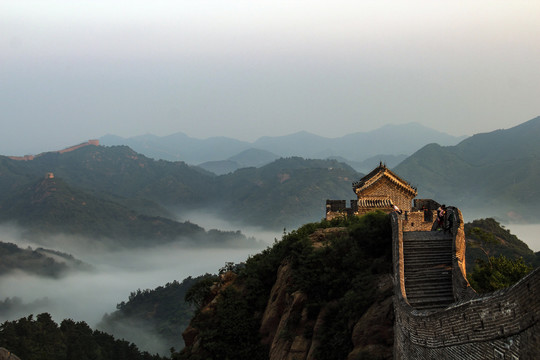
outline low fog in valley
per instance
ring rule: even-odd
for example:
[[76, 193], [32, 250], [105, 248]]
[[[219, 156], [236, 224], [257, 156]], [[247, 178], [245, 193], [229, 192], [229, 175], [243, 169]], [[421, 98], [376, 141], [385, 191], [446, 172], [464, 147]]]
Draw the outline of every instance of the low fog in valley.
[[536, 252], [540, 251], [540, 223], [522, 223], [510, 222], [499, 219], [496, 215], [493, 214], [493, 209], [489, 208], [479, 210], [477, 209], [473, 210], [460, 207], [465, 223], [471, 222], [478, 219], [495, 218], [506, 229], [510, 231], [510, 233], [518, 237], [522, 241], [526, 243], [530, 249]]
[[[84, 321], [95, 328], [105, 314], [114, 312], [118, 303], [128, 300], [130, 293], [139, 289], [153, 289], [175, 280], [180, 282], [190, 276], [194, 277], [207, 273], [216, 273], [227, 262], [239, 263], [270, 245], [280, 234], [259, 231], [254, 228], [240, 229], [249, 238], [253, 237], [253, 246], [246, 248], [215, 248], [191, 246], [180, 242], [154, 247], [110, 251], [98, 246], [92, 247], [92, 242], [87, 240], [82, 242], [83, 246], [77, 245], [80, 241], [63, 235], [52, 239], [46, 239], [47, 243], [57, 245], [53, 249], [71, 254], [76, 258], [93, 266], [93, 271], [72, 271], [57, 279], [26, 274], [20, 270], [0, 277], [0, 322], [18, 319], [25, 316], [47, 312], [58, 322], [68, 317], [76, 321]], [[206, 229], [240, 230], [222, 221], [201, 213], [189, 214], [189, 220], [202, 226]], [[43, 245], [21, 240], [20, 232], [12, 226], [1, 226], [0, 231], [0, 241], [14, 243], [23, 248], [30, 246], [34, 249]], [[160, 348], [151, 334], [145, 334], [145, 338], [154, 345], [136, 344], [143, 350], [146, 346], [150, 351]], [[136, 328], [139, 337], [143, 329]], [[130, 324], [126, 329], [134, 325]]]
[[[40, 243], [25, 241], [22, 230], [12, 225], [0, 225], [0, 242], [17, 244], [21, 248], [33, 248], [46, 247], [72, 255], [90, 266], [68, 272], [58, 278], [33, 275], [19, 270], [0, 276], [0, 322], [47, 312], [59, 323], [64, 319], [70, 318], [76, 321], [86, 321], [92, 328], [100, 329], [100, 322], [105, 314], [112, 314], [119, 303], [128, 301], [130, 294], [138, 290], [153, 289], [175, 281], [181, 282], [189, 276], [194, 277], [208, 273], [215, 273], [228, 262], [238, 263], [259, 252], [281, 237], [284, 230], [289, 231], [294, 229], [283, 229], [277, 232], [246, 225], [238, 227], [205, 211], [177, 214], [184, 221], [190, 221], [208, 230], [239, 231], [247, 238], [248, 247], [245, 242], [223, 244], [223, 247], [196, 244], [196, 240], [189, 239], [164, 245], [112, 250], [104, 246], [105, 241], [61, 235], [41, 239]], [[140, 349], [165, 355], [171, 346], [147, 324], [140, 323], [136, 320], [115, 323], [113, 335], [135, 343]], [[509, 231], [528, 244], [533, 251], [540, 251], [540, 241], [537, 235], [540, 231], [540, 224], [504, 224]], [[488, 213], [465, 211], [464, 215], [466, 223], [476, 219], [489, 217]], [[180, 332], [177, 341], [182, 341]]]

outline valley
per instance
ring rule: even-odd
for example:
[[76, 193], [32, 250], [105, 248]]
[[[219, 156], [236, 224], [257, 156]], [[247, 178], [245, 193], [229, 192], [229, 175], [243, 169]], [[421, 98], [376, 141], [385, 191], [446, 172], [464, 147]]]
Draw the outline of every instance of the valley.
[[[84, 321], [94, 328], [103, 325], [104, 314], [115, 314], [133, 294], [205, 274], [216, 274], [226, 263], [239, 264], [264, 252], [303, 224], [316, 222], [325, 216], [325, 199], [354, 197], [350, 184], [364, 175], [339, 159], [306, 159], [295, 156], [273, 159], [219, 175], [181, 161], [154, 160], [124, 145], [104, 146], [94, 141], [62, 151], [40, 154], [30, 159], [16, 159], [0, 156], [0, 242], [17, 244], [20, 251], [44, 247], [67, 254], [49, 252], [48, 267], [55, 261], [71, 257], [75, 263], [88, 264], [84, 269], [56, 271], [53, 277], [13, 266], [0, 277], [0, 293], [5, 295], [0, 301], [0, 321], [15, 320], [28, 314], [48, 312], [57, 323], [68, 317]], [[450, 182], [460, 183], [469, 174], [459, 162], [447, 161], [445, 166], [429, 161], [431, 148], [441, 149], [443, 158], [454, 159], [453, 153], [463, 145], [451, 147], [425, 146], [399, 164], [396, 171], [410, 175], [421, 192], [466, 205], [467, 196], [452, 197]], [[131, 332], [120, 322], [108, 325], [115, 335], [137, 343], [145, 350], [167, 354], [170, 343], [165, 344], [156, 329], [142, 324], [143, 338]], [[519, 203], [503, 202], [492, 188], [491, 208], [465, 211], [466, 221], [493, 216], [506, 225], [504, 213], [525, 213], [534, 196]], [[508, 222], [507, 229], [521, 237], [537, 252], [538, 225]], [[443, 188], [424, 181], [441, 177], [447, 182], [446, 192], [437, 192]], [[535, 254], [518, 244], [520, 253], [535, 262]], [[499, 163], [494, 158], [489, 168], [504, 172], [505, 162]], [[536, 173], [530, 171], [522, 186], [529, 186]], [[489, 142], [489, 135], [465, 139], [467, 145], [479, 138]], [[519, 168], [527, 167], [529, 163], [516, 157], [512, 164], [522, 164]], [[498, 132], [496, 139], [500, 142], [505, 133]], [[539, 118], [530, 121], [528, 126], [535, 126]], [[500, 209], [493, 204], [503, 204], [500, 212], [491, 212]], [[476, 248], [471, 254], [482, 257]], [[182, 342], [175, 342], [176, 349], [182, 347]], [[501, 192], [506, 200], [511, 195]], [[26, 256], [39, 256], [27, 251]], [[470, 202], [471, 210], [478, 204]], [[469, 189], [462, 194], [475, 193]]]

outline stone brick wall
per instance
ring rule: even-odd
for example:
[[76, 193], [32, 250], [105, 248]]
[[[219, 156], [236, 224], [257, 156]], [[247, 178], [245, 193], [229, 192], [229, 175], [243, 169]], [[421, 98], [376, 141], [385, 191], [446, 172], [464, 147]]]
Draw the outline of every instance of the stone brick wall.
[[427, 221], [426, 220], [426, 214], [422, 211], [413, 211], [404, 213], [403, 217], [403, 231], [427, 231], [431, 230], [436, 214], [436, 212], [430, 211], [430, 218], [428, 215], [428, 219], [432, 219]]
[[9, 156], [7, 157], [13, 160], [22, 161], [30, 161], [34, 159], [36, 157], [33, 155], [27, 155], [23, 156]]
[[507, 289], [456, 304], [445, 310], [427, 315], [417, 312], [402, 302], [395, 303], [395, 340], [394, 359], [536, 359], [540, 358], [540, 301], [540, 269], [537, 269], [517, 284]]
[[360, 197], [378, 196], [385, 196], [391, 199], [393, 203], [399, 207], [403, 211], [411, 211], [412, 207], [412, 201], [414, 196], [392, 183], [389, 179], [384, 178], [382, 179], [363, 191], [359, 194], [356, 194]]
[[326, 220], [331, 220], [335, 218], [341, 217], [350, 216], [357, 214], [358, 208], [356, 199], [350, 201], [350, 207], [346, 207], [346, 200], [326, 200]]
[[477, 295], [471, 290], [465, 278], [464, 264], [465, 260], [465, 238], [463, 230], [463, 220], [460, 212], [456, 209], [458, 220], [454, 226], [454, 249], [453, 280], [454, 294], [458, 301], [446, 309], [436, 312], [419, 311], [411, 307], [404, 298], [405, 291], [403, 269], [403, 248], [402, 241], [405, 221], [396, 214], [392, 215], [394, 269], [394, 300], [395, 324], [394, 359], [540, 359], [540, 269], [537, 269], [512, 287], [483, 296]]
[[414, 202], [413, 210], [420, 211], [424, 209], [425, 208], [429, 210], [436, 210], [440, 207], [439, 203], [431, 199], [414, 199], [413, 204]]
[[73, 151], [78, 149], [84, 147], [91, 145], [95, 146], [99, 146], [99, 140], [90, 140], [87, 142], [83, 143], [73, 146], [57, 151], [56, 152], [60, 153], [64, 153]]
[[[95, 146], [99, 146], [99, 140], [90, 140], [86, 142], [60, 150], [56, 151], [50, 151], [53, 153], [63, 153], [68, 152], [87, 146], [91, 145]], [[9, 156], [9, 158], [13, 160], [24, 161], [29, 161], [34, 160], [36, 156], [37, 157], [41, 156], [47, 153], [40, 153], [42, 154], [34, 155], [26, 155], [22, 157], [14, 156]]]

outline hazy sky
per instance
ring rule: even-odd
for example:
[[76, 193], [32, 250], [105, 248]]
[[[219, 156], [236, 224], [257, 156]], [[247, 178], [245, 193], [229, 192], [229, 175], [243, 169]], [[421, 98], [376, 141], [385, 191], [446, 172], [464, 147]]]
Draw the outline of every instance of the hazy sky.
[[19, 155], [56, 149], [110, 133], [127, 137], [149, 133], [164, 135], [180, 132], [196, 137], [227, 136], [251, 141], [263, 135], [284, 135], [303, 130], [330, 137], [374, 129], [384, 124], [418, 122], [455, 135], [462, 135], [508, 128], [540, 115], [540, 1], [431, 1], [341, 1], [218, 0], [152, 1], [50, 1], [0, 0], [0, 155]]

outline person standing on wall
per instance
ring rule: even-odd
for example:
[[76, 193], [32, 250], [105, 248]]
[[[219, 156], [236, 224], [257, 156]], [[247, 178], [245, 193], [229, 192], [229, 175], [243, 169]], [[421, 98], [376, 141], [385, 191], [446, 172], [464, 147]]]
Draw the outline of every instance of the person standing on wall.
[[454, 224], [455, 218], [455, 214], [453, 209], [451, 208], [453, 207], [449, 207], [446, 211], [446, 218], [444, 230], [444, 233], [448, 233], [446, 232], [452, 233], [452, 229]]
[[440, 230], [438, 229], [444, 230], [444, 226], [446, 210], [446, 207], [443, 203], [437, 210], [437, 216], [436, 221], [437, 225], [435, 229], [436, 230]]

